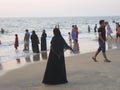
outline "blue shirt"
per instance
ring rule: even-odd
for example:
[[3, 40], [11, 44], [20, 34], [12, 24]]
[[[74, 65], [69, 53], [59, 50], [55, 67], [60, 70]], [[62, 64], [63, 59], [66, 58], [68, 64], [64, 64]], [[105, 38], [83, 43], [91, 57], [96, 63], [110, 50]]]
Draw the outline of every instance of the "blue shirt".
[[25, 41], [29, 42], [30, 34], [29, 32], [26, 32], [24, 39], [24, 41]]
[[72, 39], [75, 40], [76, 38], [76, 31], [74, 31], [76, 30], [72, 31]]

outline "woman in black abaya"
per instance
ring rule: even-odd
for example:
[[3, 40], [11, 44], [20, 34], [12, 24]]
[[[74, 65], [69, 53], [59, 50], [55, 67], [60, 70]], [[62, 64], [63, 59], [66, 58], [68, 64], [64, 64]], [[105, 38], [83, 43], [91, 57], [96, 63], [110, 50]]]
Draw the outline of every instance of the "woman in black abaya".
[[39, 45], [39, 40], [37, 35], [36, 35], [35, 31], [32, 31], [31, 39], [32, 45], [32, 49], [33, 53], [39, 53], [39, 46], [38, 43]]
[[46, 51], [47, 49], [46, 39], [47, 35], [44, 29], [43, 32], [41, 36], [41, 51]]
[[47, 35], [44, 29], [41, 36], [41, 51], [44, 51], [42, 52], [41, 53], [42, 59], [47, 59], [47, 45], [46, 41]]
[[69, 49], [72, 50], [66, 43], [62, 36], [61, 35], [60, 30], [57, 28], [56, 28], [53, 30], [54, 36], [51, 41], [51, 47], [49, 56], [47, 64], [46, 69], [43, 80], [44, 85], [45, 84], [61, 84], [69, 82], [67, 80], [66, 71], [65, 64], [64, 51], [65, 49]]

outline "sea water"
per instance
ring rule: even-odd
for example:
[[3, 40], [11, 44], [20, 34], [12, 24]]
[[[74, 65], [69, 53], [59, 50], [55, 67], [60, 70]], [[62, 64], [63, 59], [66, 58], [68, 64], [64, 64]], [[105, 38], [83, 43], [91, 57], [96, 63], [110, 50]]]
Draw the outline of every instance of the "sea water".
[[[115, 31], [115, 23], [113, 23], [113, 19], [114, 20], [118, 22], [120, 21], [120, 17], [116, 16], [105, 17], [101, 16], [103, 17], [1, 17], [0, 20], [0, 28], [2, 28], [6, 31], [2, 34], [0, 34], [0, 42], [1, 40], [0, 49], [0, 62], [5, 62], [10, 60], [14, 60], [17, 58], [25, 57], [25, 56], [29, 55], [33, 55], [33, 53], [31, 47], [31, 43], [30, 45], [30, 49], [29, 53], [23, 52], [24, 44], [23, 39], [24, 41], [25, 29], [28, 29], [31, 35], [31, 33], [34, 29], [35, 30], [37, 35], [38, 35], [39, 39], [40, 39], [43, 29], [45, 29], [47, 34], [47, 49], [49, 52], [50, 48], [50, 42], [53, 36], [53, 30], [56, 25], [59, 25], [60, 30], [62, 35], [68, 44], [69, 44], [68, 36], [68, 32], [71, 32], [72, 26], [72, 25], [76, 25], [78, 26], [79, 36], [78, 40], [79, 40], [80, 49], [80, 53], [84, 53], [91, 52], [96, 50], [98, 45], [97, 42], [97, 33], [94, 33], [94, 27], [96, 23], [99, 28], [99, 20], [104, 19], [104, 20], [109, 22], [111, 27], [114, 33]], [[19, 41], [19, 45], [18, 50], [15, 50], [14, 45], [15, 38], [15, 34], [18, 34]], [[89, 34], [88, 31], [88, 26], [89, 24], [91, 28], [91, 32]]]

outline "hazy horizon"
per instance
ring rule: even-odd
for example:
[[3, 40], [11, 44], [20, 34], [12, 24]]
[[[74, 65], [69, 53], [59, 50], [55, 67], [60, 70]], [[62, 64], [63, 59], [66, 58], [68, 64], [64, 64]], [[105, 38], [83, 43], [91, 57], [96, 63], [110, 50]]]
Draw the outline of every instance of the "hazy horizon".
[[86, 0], [58, 0], [60, 1], [54, 0], [0, 0], [0, 17], [66, 17], [87, 16], [120, 16], [120, 11], [119, 13], [120, 8], [119, 5], [120, 1], [118, 0]]
[[67, 18], [78, 17], [120, 17], [120, 16], [0, 16], [0, 18], [60, 18], [64, 17], [66, 18], [69, 17]]

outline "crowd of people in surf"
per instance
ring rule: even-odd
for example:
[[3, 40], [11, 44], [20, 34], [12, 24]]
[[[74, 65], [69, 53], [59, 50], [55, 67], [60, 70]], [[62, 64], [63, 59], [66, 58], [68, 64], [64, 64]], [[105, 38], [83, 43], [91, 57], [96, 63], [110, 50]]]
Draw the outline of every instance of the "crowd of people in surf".
[[[35, 53], [39, 53], [40, 51], [39, 50], [39, 46], [40, 42], [39, 44], [39, 39], [35, 31], [36, 30], [33, 30], [31, 36], [30, 33], [28, 29], [25, 30], [24, 41], [24, 47], [23, 51], [29, 51], [29, 47], [30, 41], [31, 38], [32, 47], [32, 51]], [[41, 51], [46, 51], [47, 49], [46, 39], [47, 35], [44, 29], [41, 36]], [[16, 50], [18, 49], [19, 45], [19, 41], [18, 34], [15, 34], [14, 47]], [[3, 34], [5, 33], [5, 31], [2, 27], [0, 33]], [[0, 44], [2, 44], [2, 42], [0, 39]]]
[[[33, 30], [31, 36], [29, 30], [27, 29], [25, 30], [24, 41], [24, 47], [23, 51], [29, 51], [30, 40], [31, 38], [31, 42], [32, 48], [33, 53], [39, 53], [40, 52], [39, 45], [40, 43], [41, 45], [41, 51], [47, 51], [47, 41], [46, 43], [47, 34], [45, 30], [43, 30], [41, 37], [41, 44], [39, 38], [35, 31], [36, 30]], [[72, 31], [68, 33], [69, 35], [69, 40], [70, 46], [73, 50], [73, 53], [79, 53], [79, 47], [78, 38], [78, 34], [79, 34], [77, 25], [72, 25]], [[18, 34], [15, 34], [15, 38], [14, 45], [15, 49], [17, 50], [19, 46], [19, 43]], [[1, 33], [4, 34], [5, 31], [2, 27], [1, 29]], [[0, 45], [2, 43], [0, 40]]]
[[78, 39], [79, 32], [78, 31], [78, 26], [76, 25], [72, 25], [72, 31], [70, 32], [68, 32], [69, 38], [69, 44], [71, 48], [72, 48], [74, 53], [79, 53], [80, 51], [80, 49]]
[[[40, 52], [39, 50], [39, 46], [40, 42], [39, 44], [39, 39], [35, 31], [33, 29], [31, 37], [28, 29], [26, 29], [26, 32], [24, 38], [24, 51], [30, 50], [29, 49], [29, 41], [30, 43], [29, 39], [31, 39], [32, 46], [32, 50], [34, 53], [38, 53]], [[78, 38], [79, 33], [78, 26], [76, 25], [72, 25], [72, 29], [71, 32], [68, 32], [69, 38], [69, 44], [72, 49], [73, 49], [73, 53], [78, 53], [80, 52], [80, 48]], [[47, 50], [47, 46], [46, 39], [47, 35], [44, 29], [43, 32], [41, 36], [41, 51], [45, 51]], [[114, 32], [113, 31], [109, 23], [110, 22], [105, 22], [105, 26], [107, 38], [107, 39], [111, 38], [109, 39], [113, 39], [112, 35], [110, 35]], [[114, 21], [112, 22], [116, 24], [116, 42], [120, 42], [120, 26], [119, 22], [116, 22]], [[15, 41], [14, 45], [15, 49], [18, 49], [19, 45], [18, 34], [15, 34]], [[88, 33], [91, 33], [89, 32], [94, 31], [96, 33], [98, 28], [96, 23], [93, 30], [90, 26], [89, 24], [88, 27]], [[2, 27], [0, 33], [3, 34], [5, 33], [5, 31]], [[0, 44], [2, 44], [2, 42], [0, 39]]]
[[[47, 41], [46, 43], [47, 34], [45, 30], [43, 30], [41, 37], [41, 43], [40, 43], [39, 38], [35, 31], [36, 30], [33, 30], [31, 36], [28, 29], [26, 29], [25, 32], [26, 32], [24, 38], [24, 47], [23, 51], [29, 51], [30, 38], [31, 40], [32, 49], [33, 53], [39, 53], [39, 51], [40, 53], [39, 44], [41, 44], [41, 51], [47, 51]], [[68, 35], [69, 33], [69, 39], [70, 47], [73, 49], [73, 53], [79, 53], [79, 47], [78, 38], [78, 34], [79, 34], [77, 25], [73, 25], [72, 28], [71, 34], [69, 31]], [[15, 41], [14, 46], [16, 50], [18, 49], [19, 45], [18, 35], [16, 33], [15, 35]], [[72, 41], [73, 39], [73, 43]]]

